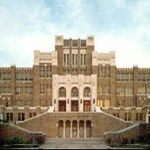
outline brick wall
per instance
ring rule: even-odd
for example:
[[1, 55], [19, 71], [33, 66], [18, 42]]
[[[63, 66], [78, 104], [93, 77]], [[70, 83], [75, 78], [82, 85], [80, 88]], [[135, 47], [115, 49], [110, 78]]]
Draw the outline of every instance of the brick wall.
[[[122, 130], [120, 130], [116, 132], [106, 132], [104, 135], [104, 141], [108, 144], [112, 146], [121, 145], [129, 143], [137, 142], [141, 142], [139, 138], [140, 135], [144, 135], [145, 136], [149, 134], [150, 134], [150, 124], [143, 124], [138, 123], [134, 124], [134, 125]], [[146, 138], [145, 140], [147, 140]]]
[[13, 124], [8, 124], [8, 123], [6, 124], [0, 124], [0, 138], [3, 138], [5, 142], [6, 141], [10, 139], [8, 138], [14, 137], [18, 137], [22, 138], [24, 143], [33, 143], [36, 139], [37, 143], [38, 141], [39, 136], [42, 140], [40, 140], [44, 142], [46, 138], [46, 134], [38, 132], [32, 132], [22, 128]]
[[92, 125], [92, 137], [95, 138], [103, 137], [104, 132], [109, 131], [117, 131], [117, 130], [125, 128], [131, 125], [132, 124], [131, 122], [127, 122], [123, 120], [108, 114], [104, 113], [72, 113], [74, 112], [68, 113], [63, 112], [59, 113], [47, 113], [49, 112], [42, 114], [35, 117], [19, 123], [17, 124], [22, 127], [32, 131], [36, 131], [43, 132], [47, 134], [47, 137], [55, 138], [58, 137], [58, 121], [61, 120], [65, 121], [70, 120], [71, 122], [74, 120], [76, 120], [78, 122], [82, 120], [85, 122], [85, 121], [90, 120]]

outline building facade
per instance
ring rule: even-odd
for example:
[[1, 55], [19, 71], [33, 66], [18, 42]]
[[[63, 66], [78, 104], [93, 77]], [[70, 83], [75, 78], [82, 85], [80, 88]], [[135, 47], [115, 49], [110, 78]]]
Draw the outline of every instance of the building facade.
[[[55, 36], [55, 50], [51, 52], [41, 52], [37, 50], [34, 51], [34, 63], [32, 68], [18, 68], [15, 66], [7, 67], [0, 67], [0, 100], [1, 110], [4, 119], [14, 122], [21, 121], [34, 117], [47, 111], [49, 107], [53, 107], [53, 111], [57, 113], [59, 112], [68, 113], [72, 112], [77, 113], [95, 113], [98, 107], [103, 111], [111, 115], [127, 121], [138, 122], [150, 122], [150, 68], [138, 68], [138, 66], [134, 66], [133, 68], [117, 68], [115, 60], [115, 53], [114, 51], [107, 53], [99, 53], [95, 51], [94, 40], [94, 36], [88, 36], [87, 39], [64, 39], [63, 36]], [[87, 126], [91, 126], [88, 121]]]

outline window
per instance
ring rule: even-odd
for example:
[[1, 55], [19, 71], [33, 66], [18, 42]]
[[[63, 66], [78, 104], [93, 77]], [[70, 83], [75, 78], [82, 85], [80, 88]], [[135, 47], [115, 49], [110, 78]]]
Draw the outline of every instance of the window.
[[40, 93], [43, 94], [45, 93], [45, 84], [40, 84]]
[[70, 45], [70, 41], [69, 40], [65, 40], [63, 41], [64, 47], [69, 47]]
[[116, 77], [117, 81], [133, 81], [133, 74], [129, 73], [118, 73]]
[[138, 94], [145, 94], [146, 90], [145, 92], [145, 87], [138, 87]]
[[72, 54], [72, 66], [75, 66], [75, 54]]
[[91, 95], [91, 91], [89, 87], [86, 87], [84, 90], [84, 95], [82, 96], [86, 97], [90, 97]]
[[117, 96], [124, 96], [125, 92], [124, 94], [124, 87], [117, 87]]
[[125, 120], [127, 121], [131, 121], [131, 113], [125, 113]]
[[0, 87], [0, 93], [8, 94], [11, 93], [11, 88], [8, 86], [2, 86], [4, 87]]
[[72, 40], [72, 46], [74, 47], [78, 47], [78, 40]]
[[33, 78], [31, 73], [17, 73], [16, 76], [16, 81], [32, 81], [33, 79]]
[[106, 66], [106, 72], [105, 77], [109, 78], [110, 76], [110, 67], [108, 66]]
[[109, 85], [105, 87], [105, 95], [109, 95], [110, 93], [110, 89]]
[[138, 76], [138, 81], [147, 81], [147, 74], [145, 73], [139, 73]]
[[83, 54], [79, 55], [81, 56], [80, 63], [82, 67], [83, 64]]
[[77, 67], [78, 65], [78, 54], [75, 54], [76, 58], [75, 57], [76, 63], [75, 63]]
[[133, 88], [131, 87], [125, 87], [125, 95], [128, 96], [132, 96], [133, 94]]
[[70, 62], [69, 58], [69, 54], [67, 54], [67, 66], [69, 66]]
[[29, 114], [29, 118], [37, 116], [36, 115], [36, 113], [34, 112], [30, 113]]
[[9, 72], [5, 73], [0, 73], [0, 80], [6, 80], [4, 81], [11, 80], [11, 73], [7, 73]]
[[66, 89], [63, 87], [62, 86], [59, 90], [59, 97], [66, 97]]
[[75, 86], [73, 89], [72, 87], [71, 96], [74, 97], [78, 97], [78, 90]]
[[46, 77], [45, 76], [45, 69], [44, 65], [41, 65], [40, 68], [40, 75], [38, 75], [42, 78]]
[[150, 94], [150, 88], [147, 88], [147, 94]]
[[85, 67], [86, 65], [86, 54], [84, 54], [84, 63], [83, 63]]
[[102, 85], [100, 85], [99, 89], [99, 93], [101, 96], [103, 92]]
[[86, 47], [86, 40], [81, 40], [81, 47]]
[[114, 116], [119, 118], [119, 113], [113, 113], [113, 117]]
[[98, 78], [102, 78], [103, 76], [104, 71], [103, 66], [98, 66]]
[[9, 121], [13, 121], [13, 113], [6, 113], [6, 120]]
[[63, 61], [64, 59], [64, 66], [66, 66], [66, 61], [67, 63], [66, 59], [67, 61], [66, 54], [62, 55], [64, 56]]
[[52, 67], [51, 66], [47, 66], [46, 69], [46, 75], [47, 73], [46, 77], [48, 78], [51, 78], [52, 72]]
[[25, 119], [25, 114], [23, 113], [18, 113], [18, 121], [24, 121]]

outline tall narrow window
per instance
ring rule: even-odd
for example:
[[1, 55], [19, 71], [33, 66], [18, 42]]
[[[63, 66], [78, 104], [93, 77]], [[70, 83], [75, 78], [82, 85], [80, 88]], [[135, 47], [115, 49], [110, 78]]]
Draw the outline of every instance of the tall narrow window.
[[84, 54], [84, 66], [86, 66], [86, 54]]
[[72, 66], [75, 66], [74, 61], [75, 56], [76, 55], [72, 54]]
[[67, 54], [67, 66], [69, 66], [69, 54]]
[[41, 94], [45, 93], [45, 86], [46, 85], [42, 84], [40, 86], [40, 92]]
[[64, 66], [66, 66], [66, 54], [64, 54], [64, 60], [63, 58], [64, 62]]
[[78, 54], [76, 54], [76, 67], [78, 64]]
[[81, 54], [81, 67], [83, 64], [83, 54]]

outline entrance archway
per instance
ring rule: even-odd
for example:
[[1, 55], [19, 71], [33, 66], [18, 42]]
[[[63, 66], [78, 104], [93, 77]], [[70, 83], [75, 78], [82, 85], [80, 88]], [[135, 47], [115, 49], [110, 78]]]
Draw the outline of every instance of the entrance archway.
[[72, 123], [72, 138], [77, 138], [77, 121], [75, 119]]
[[58, 123], [58, 136], [59, 138], [63, 138], [63, 127], [64, 129], [63, 125], [63, 121], [61, 119]]
[[71, 111], [78, 111], [78, 101], [73, 101], [75, 100], [71, 101]]
[[86, 124], [86, 136], [87, 138], [91, 138], [91, 121], [87, 121]]
[[65, 136], [65, 138], [70, 138], [70, 121], [68, 120], [67, 119], [66, 123]]
[[84, 121], [80, 121], [79, 124], [79, 138], [84, 138]]

